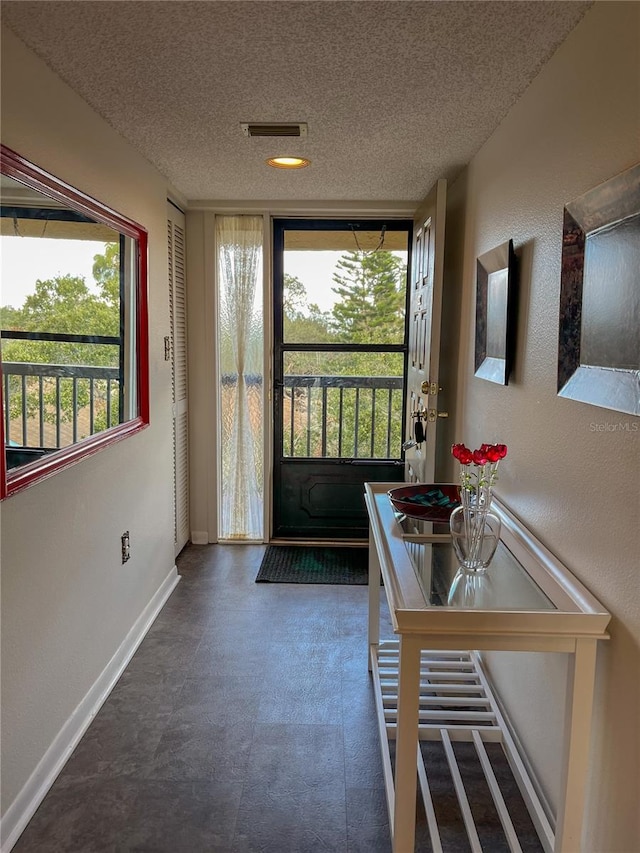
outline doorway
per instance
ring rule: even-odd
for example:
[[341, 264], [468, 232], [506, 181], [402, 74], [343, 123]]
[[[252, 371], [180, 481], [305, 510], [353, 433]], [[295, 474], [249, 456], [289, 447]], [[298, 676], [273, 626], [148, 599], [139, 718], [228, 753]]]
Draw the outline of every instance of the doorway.
[[274, 429], [272, 539], [366, 539], [368, 526], [363, 497], [365, 481], [396, 482], [404, 479], [403, 443], [408, 342], [407, 319], [407, 290], [413, 222], [409, 220], [359, 220], [275, 219], [273, 225], [274, 322], [273, 407]]

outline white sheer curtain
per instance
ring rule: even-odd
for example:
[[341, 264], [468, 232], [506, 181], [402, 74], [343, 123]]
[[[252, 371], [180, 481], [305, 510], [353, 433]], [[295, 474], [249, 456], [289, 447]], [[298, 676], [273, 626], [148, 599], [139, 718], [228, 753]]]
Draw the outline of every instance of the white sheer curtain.
[[263, 540], [263, 342], [262, 271], [263, 220], [261, 216], [235, 216], [216, 216], [216, 238], [219, 293], [219, 370], [221, 454], [221, 505], [219, 539]]

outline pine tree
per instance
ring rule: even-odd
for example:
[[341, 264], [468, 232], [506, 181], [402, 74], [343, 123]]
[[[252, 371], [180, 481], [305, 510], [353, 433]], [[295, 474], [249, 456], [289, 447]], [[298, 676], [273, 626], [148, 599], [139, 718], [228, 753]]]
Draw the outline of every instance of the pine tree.
[[339, 260], [333, 278], [336, 287], [332, 288], [340, 300], [334, 307], [332, 313], [333, 327], [340, 340], [358, 343], [400, 343], [404, 338], [404, 316], [406, 297], [406, 269], [402, 260], [388, 251], [363, 252], [354, 251], [346, 254]]

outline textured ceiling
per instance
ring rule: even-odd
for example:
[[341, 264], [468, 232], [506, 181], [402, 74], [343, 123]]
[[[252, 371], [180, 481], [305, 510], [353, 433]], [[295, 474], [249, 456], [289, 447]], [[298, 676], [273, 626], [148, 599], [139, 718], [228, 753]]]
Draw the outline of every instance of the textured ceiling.
[[[581, 2], [497, 2], [478, 0], [473, 2], [345, 0], [301, 0], [294, 2], [215, 0], [208, 2], [139, 0], [91, 2], [84, 0], [2, 1], [2, 20], [101, 115], [153, 163], [188, 200], [420, 200], [438, 177], [454, 178], [486, 140], [516, 100], [592, 3]], [[306, 121], [310, 132], [305, 140], [247, 139], [241, 133], [240, 122]], [[283, 153], [305, 155], [313, 164], [305, 169], [292, 173], [266, 167], [265, 158]]]

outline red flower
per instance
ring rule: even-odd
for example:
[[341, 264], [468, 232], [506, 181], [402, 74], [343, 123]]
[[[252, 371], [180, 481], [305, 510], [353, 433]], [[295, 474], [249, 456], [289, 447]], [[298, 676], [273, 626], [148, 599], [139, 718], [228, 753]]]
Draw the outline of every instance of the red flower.
[[481, 466], [487, 464], [488, 458], [484, 450], [478, 449], [473, 451], [472, 455], [473, 463], [476, 465]]
[[470, 464], [473, 460], [473, 452], [463, 444], [454, 444], [452, 447], [452, 454], [461, 464], [465, 465]]
[[497, 444], [493, 445], [485, 443], [482, 444], [479, 449], [472, 451], [461, 443], [452, 445], [452, 455], [463, 465], [468, 465], [472, 463], [477, 466], [483, 466], [490, 462], [493, 466], [507, 455], [507, 446], [503, 444]]
[[486, 455], [489, 462], [493, 463], [497, 463], [502, 457], [498, 449], [498, 445], [489, 445], [486, 449]]

